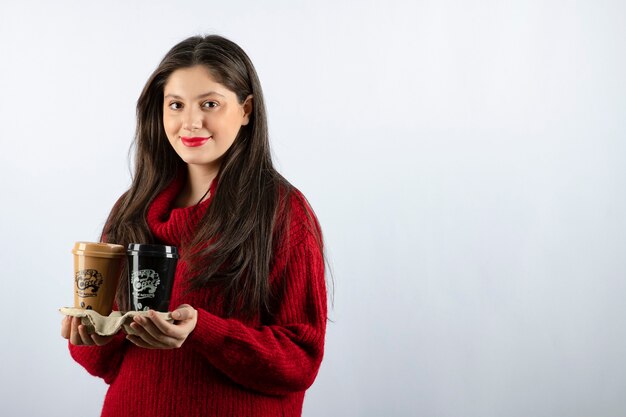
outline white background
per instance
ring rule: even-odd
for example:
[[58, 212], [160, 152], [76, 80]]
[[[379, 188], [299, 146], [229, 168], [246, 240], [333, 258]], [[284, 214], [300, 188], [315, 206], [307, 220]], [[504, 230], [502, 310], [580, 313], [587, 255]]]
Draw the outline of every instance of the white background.
[[325, 361], [304, 405], [304, 416], [464, 416], [596, 416], [626, 416], [626, 305], [624, 301], [626, 256], [626, 3], [606, 0], [434, 1], [147, 1], [102, 2], [2, 1], [0, 8], [0, 222], [3, 310], [1, 338], [0, 409], [5, 416], [97, 416], [107, 387], [72, 361], [61, 336], [59, 307], [72, 304], [72, 242], [97, 239], [111, 205], [129, 185], [128, 150], [134, 131], [134, 104], [147, 78], [170, 46], [193, 34], [219, 33], [242, 45], [255, 63], [267, 98], [271, 138], [277, 166], [308, 197], [322, 222], [335, 281], [335, 301], [327, 336]]

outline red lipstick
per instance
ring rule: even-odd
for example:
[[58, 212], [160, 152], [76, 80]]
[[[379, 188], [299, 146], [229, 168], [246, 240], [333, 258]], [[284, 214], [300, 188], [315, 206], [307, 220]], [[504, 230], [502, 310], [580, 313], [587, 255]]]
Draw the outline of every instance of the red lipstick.
[[210, 138], [211, 137], [181, 137], [181, 140], [184, 145], [188, 147], [197, 147], [202, 145], [207, 142]]

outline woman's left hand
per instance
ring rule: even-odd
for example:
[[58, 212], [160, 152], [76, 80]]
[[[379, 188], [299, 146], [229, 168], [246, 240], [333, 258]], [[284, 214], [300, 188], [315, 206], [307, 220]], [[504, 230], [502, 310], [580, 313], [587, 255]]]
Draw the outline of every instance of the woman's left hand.
[[136, 335], [127, 335], [127, 339], [134, 344], [140, 347], [152, 349], [169, 349], [181, 347], [189, 335], [195, 328], [197, 321], [197, 311], [189, 305], [183, 304], [171, 313], [174, 322], [170, 323], [158, 316], [154, 311], [150, 311], [147, 316], [135, 316], [133, 321], [130, 326], [136, 333]]

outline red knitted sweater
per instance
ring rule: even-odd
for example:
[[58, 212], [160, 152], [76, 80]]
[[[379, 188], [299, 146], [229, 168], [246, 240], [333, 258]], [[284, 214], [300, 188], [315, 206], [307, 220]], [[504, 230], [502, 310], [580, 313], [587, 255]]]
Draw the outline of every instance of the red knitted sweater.
[[[292, 215], [289, 245], [276, 252], [270, 280], [277, 301], [271, 317], [259, 316], [252, 320], [221, 317], [220, 300], [211, 302], [211, 289], [189, 291], [185, 262], [178, 263], [172, 295], [170, 310], [186, 302], [198, 310], [198, 323], [180, 349], [152, 350], [140, 348], [130, 343], [121, 331], [109, 344], [101, 347], [70, 346], [71, 356], [91, 374], [102, 378], [110, 385], [103, 406], [102, 417], [227, 416], [237, 417], [256, 416], [300, 416], [305, 390], [313, 383], [322, 360], [327, 313], [323, 258], [314, 235], [305, 227], [307, 212], [301, 194], [294, 192], [291, 205]], [[210, 203], [211, 198], [195, 207], [171, 209], [172, 203], [183, 185], [179, 177], [155, 199], [148, 211], [147, 221], [154, 235], [161, 243], [179, 246], [187, 224], [195, 225]]]

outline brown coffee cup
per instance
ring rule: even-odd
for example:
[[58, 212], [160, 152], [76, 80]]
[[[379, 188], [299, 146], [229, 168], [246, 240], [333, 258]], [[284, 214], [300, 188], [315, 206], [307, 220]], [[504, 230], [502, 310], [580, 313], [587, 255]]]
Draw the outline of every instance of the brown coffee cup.
[[72, 251], [74, 255], [74, 304], [75, 308], [91, 309], [104, 316], [108, 316], [112, 310], [117, 288], [126, 254], [125, 246], [105, 243], [76, 242]]

